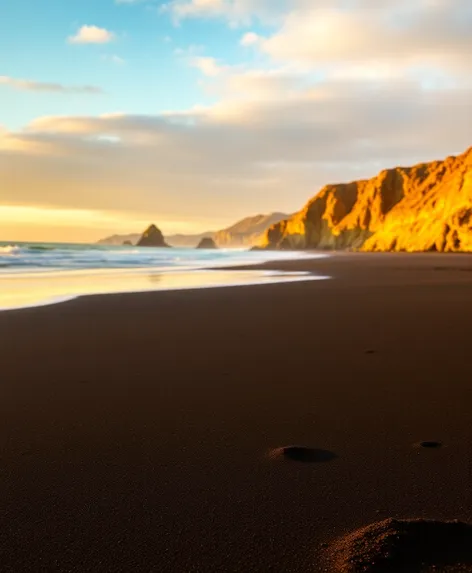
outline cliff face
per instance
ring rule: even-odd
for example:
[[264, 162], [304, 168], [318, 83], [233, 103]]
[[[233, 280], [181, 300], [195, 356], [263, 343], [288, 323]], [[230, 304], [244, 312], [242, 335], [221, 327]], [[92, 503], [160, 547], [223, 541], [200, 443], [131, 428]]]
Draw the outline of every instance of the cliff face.
[[351, 248], [369, 251], [472, 251], [472, 148], [460, 156], [406, 168], [396, 168], [382, 171], [379, 175], [371, 179], [344, 184], [326, 186], [297, 214], [272, 226], [265, 234], [263, 245], [269, 248], [294, 249], [312, 248], [323, 249], [342, 249]]

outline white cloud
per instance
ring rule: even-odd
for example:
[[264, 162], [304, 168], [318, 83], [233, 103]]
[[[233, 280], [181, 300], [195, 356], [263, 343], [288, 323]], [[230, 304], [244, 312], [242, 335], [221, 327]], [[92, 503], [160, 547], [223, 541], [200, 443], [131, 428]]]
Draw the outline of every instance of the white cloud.
[[114, 33], [106, 29], [91, 25], [84, 25], [78, 30], [76, 34], [68, 38], [68, 42], [74, 44], [105, 44], [111, 42], [115, 37]]
[[82, 94], [91, 95], [102, 94], [103, 90], [96, 86], [90, 86], [86, 85], [80, 86], [70, 86], [62, 84], [49, 82], [38, 82], [38, 81], [13, 78], [9, 76], [0, 76], [0, 86], [3, 85], [15, 89], [23, 91], [43, 92], [65, 94]]
[[414, 0], [407, 3], [400, 1], [390, 6], [390, 0], [374, 4], [367, 0], [363, 0], [357, 9], [309, 8], [295, 10], [287, 14], [281, 27], [273, 34], [259, 40], [257, 44], [262, 51], [276, 60], [313, 66], [349, 66], [358, 65], [413, 67], [426, 65], [441, 68], [471, 67], [472, 37], [470, 30], [472, 15], [466, 17], [466, 0]]
[[241, 39], [240, 44], [243, 46], [251, 46], [255, 45], [259, 42], [260, 38], [258, 34], [251, 32], [247, 32], [249, 33], [245, 33]]
[[248, 24], [258, 19], [270, 24], [276, 31], [266, 34], [247, 31], [240, 40], [241, 46], [251, 46], [278, 63], [331, 73], [330, 67], [336, 67], [338, 75], [344, 67], [350, 75], [356, 67], [360, 70], [370, 66], [382, 75], [393, 73], [394, 67], [400, 70], [438, 69], [469, 76], [472, 69], [472, 35], [470, 31], [472, 24], [472, 3], [468, 0], [349, 0], [240, 0], [174, 0], [165, 5], [175, 18], [222, 18], [231, 24]]
[[200, 45], [192, 45], [194, 44], [190, 45], [185, 48], [180, 48], [178, 47], [174, 49], [174, 54], [178, 56], [182, 56], [190, 58], [190, 62], [192, 57], [195, 57], [202, 53], [203, 49], [204, 51], [204, 46]]
[[205, 76], [214, 77], [220, 75], [223, 70], [224, 69], [220, 66], [215, 58], [207, 57], [195, 57], [190, 60], [191, 65], [201, 71]]
[[[214, 109], [227, 108], [229, 103], [235, 103], [263, 101], [270, 102], [297, 96], [302, 88], [306, 83], [306, 77], [289, 68], [266, 69], [248, 68], [241, 66], [230, 66], [218, 64], [217, 70], [213, 70], [213, 64], [211, 61], [208, 69], [204, 66], [197, 66], [206, 78], [199, 83], [207, 93], [220, 99], [222, 103]], [[232, 114], [237, 113], [232, 104]]]
[[126, 64], [126, 60], [115, 54], [106, 54], [102, 56], [102, 60], [106, 61], [119, 66]]
[[324, 184], [374, 175], [382, 168], [436, 158], [463, 151], [472, 144], [472, 38], [469, 32], [472, 16], [471, 0], [316, 0], [174, 0], [165, 8], [177, 18], [217, 17], [236, 25], [260, 19], [271, 23], [270, 31], [241, 33], [240, 45], [251, 46], [250, 63], [229, 64], [205, 54], [198, 45], [174, 53], [201, 72], [200, 83], [219, 102], [211, 106], [151, 115], [109, 114], [97, 117], [42, 117], [17, 133], [0, 132], [0, 176], [4, 201], [31, 204], [39, 197], [53, 208], [114, 209], [143, 213], [159, 212], [163, 218], [236, 218], [252, 212], [297, 209]]
[[280, 9], [285, 6], [291, 0], [172, 0], [162, 6], [162, 11], [170, 13], [176, 21], [188, 18], [221, 18], [226, 20], [232, 25], [244, 25], [256, 20], [273, 21], [275, 16], [280, 13]]
[[164, 4], [163, 9], [172, 12], [173, 15], [179, 18], [191, 17], [205, 15], [213, 15], [221, 14], [225, 9], [228, 3], [224, 0], [175, 0], [165, 5]]
[[[472, 91], [463, 89], [424, 90], [415, 80], [399, 83], [394, 80], [350, 80], [342, 79], [290, 90], [290, 96], [254, 101], [226, 101], [212, 107], [152, 116], [113, 114], [97, 117], [42, 117], [18, 133], [4, 134], [0, 139], [0, 177], [2, 181], [2, 200], [7, 203], [35, 204], [39, 196], [44, 204], [60, 208], [111, 209], [141, 213], [160, 212], [162, 217], [190, 219], [228, 217], [234, 219], [252, 212], [280, 209], [289, 211], [297, 209], [324, 184], [374, 175], [381, 168], [445, 156], [462, 151], [472, 143]], [[260, 73], [257, 79], [259, 92], [265, 81], [274, 91], [274, 76]]]

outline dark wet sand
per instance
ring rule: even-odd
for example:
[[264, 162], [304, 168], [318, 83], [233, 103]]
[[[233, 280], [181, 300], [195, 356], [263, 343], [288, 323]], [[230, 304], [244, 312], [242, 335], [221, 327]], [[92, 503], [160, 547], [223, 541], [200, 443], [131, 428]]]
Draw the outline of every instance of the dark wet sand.
[[[333, 280], [279, 285], [84, 298], [56, 306], [0, 313], [0, 571], [122, 572], [304, 572], [321, 570], [320, 546], [356, 528], [390, 517], [472, 520], [472, 256], [460, 255], [374, 255], [350, 254], [323, 260], [287, 262], [269, 266], [333, 275]], [[321, 461], [268, 456], [272, 448], [299, 445], [336, 454]], [[421, 441], [440, 441], [441, 448], [418, 448]]]

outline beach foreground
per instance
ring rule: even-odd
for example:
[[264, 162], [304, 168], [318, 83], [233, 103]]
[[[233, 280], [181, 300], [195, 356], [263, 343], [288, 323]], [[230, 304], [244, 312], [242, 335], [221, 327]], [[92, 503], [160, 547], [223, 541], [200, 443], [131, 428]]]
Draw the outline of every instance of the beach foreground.
[[[331, 280], [217, 289], [87, 297], [52, 306], [0, 313], [1, 398], [0, 403], [0, 562], [2, 571], [151, 571], [166, 572], [335, 571], [323, 559], [333, 542], [355, 530], [387, 518], [472, 521], [472, 255], [339, 254], [327, 259], [299, 260], [263, 265], [264, 269], [308, 271], [331, 276]], [[294, 444], [305, 448], [281, 449]]]

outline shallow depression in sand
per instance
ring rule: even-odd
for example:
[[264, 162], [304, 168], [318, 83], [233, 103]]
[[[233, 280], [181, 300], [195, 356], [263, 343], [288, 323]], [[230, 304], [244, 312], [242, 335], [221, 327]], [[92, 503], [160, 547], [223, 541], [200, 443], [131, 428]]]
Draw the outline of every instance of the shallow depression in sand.
[[415, 449], [416, 448], [427, 449], [438, 449], [443, 447], [443, 443], [439, 441], [431, 440], [425, 440], [427, 441], [422, 441], [414, 444]]
[[282, 460], [305, 463], [325, 463], [333, 460], [337, 457], [336, 454], [328, 450], [320, 449], [299, 445], [290, 445], [270, 450], [269, 454], [269, 458], [276, 460]]

